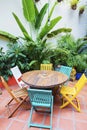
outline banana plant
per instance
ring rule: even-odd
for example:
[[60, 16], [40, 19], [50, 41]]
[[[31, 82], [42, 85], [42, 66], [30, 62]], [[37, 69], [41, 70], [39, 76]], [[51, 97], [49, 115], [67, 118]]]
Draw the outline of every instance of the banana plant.
[[[56, 1], [53, 6], [49, 12], [49, 13], [45, 21], [46, 21], [44, 25], [42, 27], [42, 23], [45, 15], [46, 14], [49, 7], [49, 4], [47, 3], [44, 5], [40, 11], [38, 11], [38, 9], [34, 1], [32, 0], [22, 0], [23, 12], [25, 18], [29, 24], [30, 28], [30, 30], [31, 34], [28, 33], [28, 31], [23, 24], [16, 14], [14, 12], [12, 13], [17, 23], [23, 34], [23, 37], [22, 38], [27, 41], [31, 41], [37, 43], [38, 43], [39, 40], [46, 41], [47, 37], [53, 37], [58, 34], [62, 32], [71, 32], [71, 29], [69, 28], [63, 28], [57, 29], [50, 33], [49, 33], [54, 27], [61, 19], [63, 17], [59, 16], [51, 20], [50, 21], [50, 25], [48, 25], [48, 20], [52, 18], [51, 17], [56, 5], [59, 3]], [[0, 31], [0, 35], [9, 38], [9, 40], [17, 41], [19, 37], [15, 37], [15, 36], [11, 34], [6, 32]], [[32, 35], [32, 34], [36, 34], [36, 38], [34, 39]], [[45, 36], [45, 40], [44, 38]]]
[[[39, 40], [43, 40], [51, 30], [61, 19], [63, 17], [59, 16], [51, 20], [50, 21], [50, 25], [48, 25], [48, 17], [50, 20], [55, 7], [58, 3], [59, 2], [55, 2], [46, 20], [46, 24], [45, 22], [44, 26], [42, 26], [42, 22], [44, 18], [44, 17], [47, 12], [49, 5], [48, 3], [45, 4], [40, 11], [40, 13], [38, 10], [36, 6], [34, 1], [32, 0], [22, 0], [23, 9], [23, 13], [25, 18], [29, 23], [30, 27], [30, 33], [33, 29], [34, 33], [33, 31], [34, 35], [36, 32], [36, 39], [33, 38], [31, 34], [28, 33], [27, 28], [26, 30], [23, 24], [16, 14], [14, 12], [13, 15], [22, 32], [24, 37], [27, 41], [32, 41], [34, 42]], [[62, 28], [62, 33], [63, 31], [65, 32], [69, 32], [72, 30], [68, 29], [63, 30]], [[56, 35], [60, 32], [61, 34], [61, 30], [57, 31], [56, 30]], [[53, 31], [52, 34], [54, 33]]]
[[[71, 30], [64, 28], [59, 30], [57, 29], [50, 34], [50, 32], [54, 27], [62, 18], [61, 16], [56, 17], [52, 19], [51, 17], [55, 8], [55, 7], [58, 3], [59, 2], [55, 2], [53, 6], [49, 12], [48, 17], [46, 14], [48, 10], [49, 4], [47, 3], [42, 7], [40, 11], [38, 11], [38, 9], [34, 1], [35, 0], [22, 0], [23, 11], [24, 17], [29, 24], [30, 29], [31, 30], [27, 30], [19, 17], [15, 14], [15, 12], [12, 13], [19, 27], [22, 32], [25, 45], [24, 43], [23, 45], [25, 46], [21, 46], [21, 48], [17, 46], [19, 44], [14, 44], [14, 46], [12, 45], [11, 49], [10, 47], [6, 56], [6, 60], [2, 60], [3, 56], [2, 58], [0, 58], [2, 64], [2, 68], [0, 70], [2, 70], [3, 73], [5, 69], [5, 73], [8, 75], [8, 72], [6, 72], [7, 69], [10, 72], [9, 68], [12, 66], [14, 66], [17, 64], [23, 71], [23, 72], [28, 70], [31, 69], [39, 69], [39, 65], [44, 61], [50, 61], [50, 60], [53, 56], [52, 49], [47, 48], [46, 39], [47, 39], [47, 35], [51, 35], [51, 37], [56, 35], [62, 32], [70, 32]], [[15, 36], [11, 34], [6, 32], [0, 31], [0, 35], [2, 35], [5, 37], [9, 38], [10, 39], [8, 40], [13, 39], [16, 43], [19, 38], [20, 37], [15, 37]], [[50, 19], [50, 24], [48, 24], [48, 20]], [[45, 18], [45, 22], [43, 25], [43, 21]], [[32, 37], [34, 36], [31, 34], [33, 34], [37, 37]], [[8, 65], [8, 67], [6, 63], [10, 63]], [[5, 63], [4, 66], [3, 68], [3, 63]], [[46, 19], [45, 14], [47, 17]], [[7, 66], [8, 68], [5, 67]], [[4, 73], [3, 75], [5, 75]], [[30, 34], [29, 32], [30, 31]]]

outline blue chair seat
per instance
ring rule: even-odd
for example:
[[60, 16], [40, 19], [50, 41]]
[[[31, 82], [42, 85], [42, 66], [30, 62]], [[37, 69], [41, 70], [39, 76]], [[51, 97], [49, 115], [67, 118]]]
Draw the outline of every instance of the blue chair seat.
[[45, 104], [41, 103], [38, 103], [32, 102], [33, 107], [34, 106], [47, 107], [49, 108], [50, 106], [50, 104], [43, 103]]

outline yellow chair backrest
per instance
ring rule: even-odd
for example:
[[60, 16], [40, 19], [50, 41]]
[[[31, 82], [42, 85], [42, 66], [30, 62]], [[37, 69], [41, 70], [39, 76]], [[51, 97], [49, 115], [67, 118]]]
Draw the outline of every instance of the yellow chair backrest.
[[75, 85], [75, 87], [77, 91], [78, 94], [79, 92], [84, 86], [87, 81], [87, 79], [85, 75], [83, 73], [81, 77]]
[[53, 68], [53, 64], [41, 64], [40, 66], [40, 70], [52, 70]]

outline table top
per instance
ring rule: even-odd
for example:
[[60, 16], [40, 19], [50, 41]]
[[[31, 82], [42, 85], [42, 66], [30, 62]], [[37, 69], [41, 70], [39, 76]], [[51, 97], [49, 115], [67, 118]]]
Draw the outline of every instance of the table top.
[[21, 79], [28, 85], [35, 88], [52, 88], [56, 86], [60, 85], [64, 83], [68, 80], [68, 76], [60, 72], [56, 71], [42, 70], [33, 70], [35, 71], [30, 71], [23, 74], [22, 75]]

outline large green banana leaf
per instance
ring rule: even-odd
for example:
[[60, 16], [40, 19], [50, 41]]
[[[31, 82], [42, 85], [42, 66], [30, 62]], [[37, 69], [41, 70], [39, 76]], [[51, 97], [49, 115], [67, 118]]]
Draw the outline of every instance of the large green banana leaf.
[[42, 21], [45, 15], [48, 8], [48, 5], [47, 2], [41, 10], [37, 17], [35, 25], [35, 28], [40, 28]]
[[13, 13], [13, 15], [21, 30], [25, 38], [31, 41], [32, 41], [32, 39], [29, 35], [28, 33], [19, 19], [15, 13]]
[[[48, 17], [50, 20], [55, 7], [58, 3], [57, 0], [53, 5], [48, 15]], [[48, 18], [47, 20], [46, 24], [48, 22]]]
[[38, 9], [36, 5], [37, 4], [34, 4], [35, 11], [35, 15], [36, 19], [39, 13]]
[[35, 20], [35, 12], [34, 1], [32, 0], [22, 0], [23, 10], [24, 15], [27, 20], [27, 21], [32, 22], [36, 21]]
[[47, 35], [47, 34], [58, 22], [62, 17], [60, 16], [56, 18], [54, 18], [54, 19], [50, 21], [50, 25], [49, 26], [47, 22], [44, 27], [42, 29], [39, 35], [40, 40], [41, 39], [46, 35]]
[[63, 32], [67, 33], [65, 32], [71, 32], [73, 30], [70, 28], [62, 28], [58, 29], [54, 31], [53, 31], [46, 36], [50, 38], [53, 37], [58, 34]]
[[4, 31], [0, 31], [0, 36], [2, 36], [9, 39], [10, 40], [14, 42], [17, 42], [15, 41], [19, 38], [17, 37], [16, 37], [13, 35], [9, 33]]

